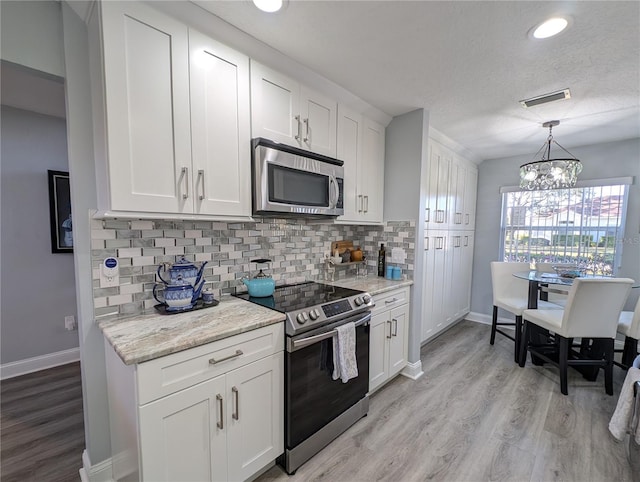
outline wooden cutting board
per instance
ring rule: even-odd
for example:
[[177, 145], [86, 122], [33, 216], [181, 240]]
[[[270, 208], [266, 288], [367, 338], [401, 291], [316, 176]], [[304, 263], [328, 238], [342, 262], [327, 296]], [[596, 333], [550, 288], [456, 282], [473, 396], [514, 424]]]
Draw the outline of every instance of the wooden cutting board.
[[354, 247], [353, 241], [334, 241], [331, 245], [331, 254], [333, 255], [336, 249], [337, 249], [340, 255], [342, 254], [348, 249], [352, 251]]

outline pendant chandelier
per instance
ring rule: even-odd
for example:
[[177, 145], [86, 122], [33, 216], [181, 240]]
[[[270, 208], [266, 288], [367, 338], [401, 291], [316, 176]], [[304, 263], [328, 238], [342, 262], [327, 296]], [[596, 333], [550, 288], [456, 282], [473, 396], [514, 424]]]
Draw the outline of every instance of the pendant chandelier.
[[[578, 175], [582, 170], [582, 166], [581, 162], [554, 140], [552, 134], [552, 128], [561, 122], [556, 120], [547, 122], [542, 125], [549, 128], [549, 135], [546, 142], [534, 156], [535, 160], [542, 152], [542, 159], [527, 163], [520, 166], [520, 187], [527, 190], [542, 190], [568, 188], [572, 187], [576, 184]], [[565, 158], [551, 158], [551, 149], [552, 143], [556, 145], [571, 157]]]

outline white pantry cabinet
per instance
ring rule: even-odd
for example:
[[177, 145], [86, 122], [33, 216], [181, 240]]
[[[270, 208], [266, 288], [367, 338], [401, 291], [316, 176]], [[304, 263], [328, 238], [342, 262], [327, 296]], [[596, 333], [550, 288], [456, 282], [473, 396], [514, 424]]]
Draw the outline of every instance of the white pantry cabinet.
[[116, 214], [137, 213], [196, 214], [239, 217], [250, 215], [250, 173], [249, 62], [248, 58], [192, 30], [185, 25], [147, 5], [136, 2], [100, 2], [99, 17], [89, 22], [92, 41], [92, 74], [102, 86], [101, 92], [94, 93], [96, 150], [99, 210]]
[[373, 392], [396, 375], [406, 366], [408, 358], [408, 335], [410, 300], [410, 292], [409, 287], [399, 289], [373, 296], [376, 307], [372, 311], [372, 317], [370, 335], [369, 393]]
[[301, 84], [294, 80], [251, 59], [251, 112], [253, 137], [260, 137], [334, 158], [336, 157], [336, 136], [337, 102]]
[[340, 222], [359, 223], [366, 224], [382, 223], [383, 219], [384, 189], [383, 181], [384, 177], [384, 162], [385, 128], [356, 112], [339, 104], [338, 109], [337, 142], [337, 157], [344, 162], [344, 205], [345, 213], [336, 220]]
[[126, 367], [106, 341], [107, 365], [114, 476], [119, 479], [165, 482], [181, 480], [214, 481], [241, 481], [249, 479], [281, 455], [284, 448], [284, 382], [283, 323], [255, 330], [136, 365]]
[[423, 301], [422, 334], [421, 341], [427, 341], [470, 312], [470, 304], [474, 235], [473, 231], [442, 231], [432, 230], [425, 232], [424, 252]]

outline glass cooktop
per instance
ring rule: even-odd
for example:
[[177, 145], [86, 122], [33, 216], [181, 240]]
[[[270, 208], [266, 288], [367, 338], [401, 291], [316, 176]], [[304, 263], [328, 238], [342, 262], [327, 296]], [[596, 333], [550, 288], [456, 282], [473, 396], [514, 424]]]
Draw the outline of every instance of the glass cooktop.
[[298, 284], [290, 285], [277, 286], [274, 291], [274, 295], [267, 297], [252, 297], [247, 293], [240, 293], [233, 295], [235, 296], [283, 313], [304, 309], [356, 295], [362, 293], [361, 291], [313, 282], [307, 282]]

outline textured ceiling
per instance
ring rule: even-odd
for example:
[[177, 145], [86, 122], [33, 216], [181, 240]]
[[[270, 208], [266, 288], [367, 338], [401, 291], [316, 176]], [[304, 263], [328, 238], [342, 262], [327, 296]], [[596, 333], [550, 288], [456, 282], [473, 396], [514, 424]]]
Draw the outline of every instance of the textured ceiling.
[[[421, 108], [429, 109], [431, 125], [483, 159], [535, 153], [544, 142], [548, 131], [540, 126], [547, 120], [557, 119], [562, 122], [554, 131], [555, 139], [567, 148], [640, 136], [640, 1], [569, 2], [483, 1], [310, 1], [290, 0], [284, 10], [276, 14], [266, 14], [255, 9], [249, 0], [236, 1], [198, 1], [194, 2], [224, 20], [356, 94], [367, 102], [393, 116]], [[565, 32], [551, 39], [532, 40], [527, 33], [534, 25], [556, 14], [570, 15], [572, 24]], [[567, 88], [571, 89], [571, 99], [525, 109], [519, 105], [519, 100]]]

